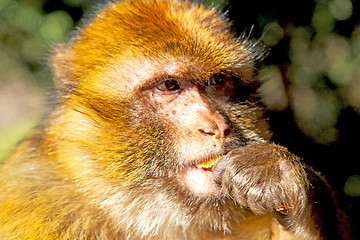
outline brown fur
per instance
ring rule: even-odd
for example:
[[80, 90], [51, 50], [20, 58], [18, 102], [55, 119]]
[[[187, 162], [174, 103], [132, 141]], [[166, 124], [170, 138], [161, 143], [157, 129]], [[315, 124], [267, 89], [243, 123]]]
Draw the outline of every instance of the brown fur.
[[[215, 9], [209, 9], [189, 1], [171, 0], [125, 0], [111, 3], [101, 11], [68, 42], [54, 48], [50, 60], [59, 101], [46, 119], [6, 160], [0, 170], [0, 239], [205, 239], [317, 239], [335, 236], [335, 224], [325, 222], [315, 202], [329, 192], [323, 180], [284, 148], [269, 143], [270, 135], [267, 123], [263, 116], [263, 109], [254, 94], [257, 84], [254, 78], [254, 63], [261, 58], [262, 50], [253, 42], [245, 38], [236, 38], [231, 32], [226, 17]], [[203, 194], [192, 190], [187, 179], [181, 179], [181, 172], [194, 168], [197, 163], [216, 156], [228, 154], [214, 167], [214, 179], [217, 183], [216, 192]], [[174, 78], [186, 91], [162, 91], [160, 85]], [[333, 207], [333, 201], [330, 195], [324, 199]], [[320, 188], [313, 189], [313, 182]]]

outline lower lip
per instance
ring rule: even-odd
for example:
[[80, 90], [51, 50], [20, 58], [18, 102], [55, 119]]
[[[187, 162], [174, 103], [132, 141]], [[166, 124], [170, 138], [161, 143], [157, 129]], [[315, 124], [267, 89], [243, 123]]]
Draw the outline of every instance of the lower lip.
[[207, 168], [203, 168], [189, 167], [191, 168], [184, 169], [179, 175], [180, 182], [188, 188], [191, 192], [202, 195], [210, 196], [215, 194], [218, 190], [218, 188], [213, 179], [213, 175], [211, 169]]

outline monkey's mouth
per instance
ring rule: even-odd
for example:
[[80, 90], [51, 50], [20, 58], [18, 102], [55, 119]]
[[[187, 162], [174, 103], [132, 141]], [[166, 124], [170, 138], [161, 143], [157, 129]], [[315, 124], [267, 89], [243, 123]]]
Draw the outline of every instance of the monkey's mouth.
[[182, 184], [188, 189], [192, 192], [197, 194], [204, 195], [215, 195], [219, 190], [219, 188], [215, 182], [212, 170], [213, 167], [223, 155], [217, 157], [205, 160], [193, 165], [187, 167], [182, 170], [179, 174], [179, 179]]
[[203, 169], [207, 169], [211, 170], [213, 166], [217, 163], [219, 159], [223, 157], [223, 155], [221, 155], [215, 158], [210, 159], [203, 161], [196, 165], [198, 167], [196, 168]]

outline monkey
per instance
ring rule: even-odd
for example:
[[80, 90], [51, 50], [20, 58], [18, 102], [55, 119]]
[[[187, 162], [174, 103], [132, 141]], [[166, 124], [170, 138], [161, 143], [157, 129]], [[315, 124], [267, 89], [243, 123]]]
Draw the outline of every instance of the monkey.
[[272, 134], [268, 121], [264, 115], [266, 111], [258, 94], [259, 82], [256, 77], [257, 63], [265, 56], [260, 42], [245, 35], [237, 36], [231, 29], [231, 23], [219, 9], [187, 0], [116, 0], [99, 9], [90, 20], [83, 24], [67, 42], [56, 45], [50, 51], [49, 62], [56, 91], [56, 99], [51, 110], [40, 125], [3, 161], [0, 171], [0, 239], [189, 239], [350, 239], [346, 226], [331, 189], [322, 176], [285, 148], [272, 142]]

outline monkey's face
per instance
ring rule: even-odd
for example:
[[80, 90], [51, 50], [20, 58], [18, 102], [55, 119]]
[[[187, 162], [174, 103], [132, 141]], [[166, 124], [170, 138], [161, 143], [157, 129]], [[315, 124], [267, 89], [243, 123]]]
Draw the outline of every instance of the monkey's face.
[[178, 160], [183, 169], [179, 173], [179, 181], [189, 187], [191, 191], [206, 194], [212, 194], [216, 192], [216, 187], [212, 179], [212, 175], [210, 169], [205, 169], [197, 168], [197, 164], [224, 154], [224, 145], [230, 141], [231, 127], [227, 118], [218, 111], [215, 107], [221, 102], [228, 98], [225, 94], [221, 93], [215, 95], [211, 94], [216, 86], [199, 87], [192, 83], [181, 79], [166, 79], [151, 90], [152, 97], [160, 107], [159, 113], [164, 117], [165, 121], [170, 123], [170, 126], [176, 126], [173, 130], [176, 145], [173, 146]]
[[[198, 71], [199, 67], [192, 62], [180, 63], [159, 64], [163, 67], [158, 72], [162, 72], [140, 81], [146, 83], [132, 89], [138, 89], [137, 93], [143, 101], [138, 101], [133, 108], [143, 109], [147, 107], [147, 113], [136, 114], [131, 122], [136, 122], [138, 116], [156, 119], [150, 122], [167, 131], [169, 141], [167, 141], [168, 154], [166, 161], [173, 161], [174, 177], [179, 181], [181, 185], [192, 192], [203, 195], [213, 195], [217, 193], [218, 189], [213, 179], [211, 166], [200, 167], [202, 163], [213, 160], [225, 154], [235, 148], [249, 144], [264, 142], [266, 129], [259, 129], [264, 122], [261, 113], [261, 107], [254, 96], [256, 89], [256, 85], [251, 69], [247, 68], [225, 71], [209, 74], [210, 71], [202, 72]], [[194, 76], [207, 76], [201, 77], [194, 80]], [[150, 121], [145, 121], [146, 125]]]

